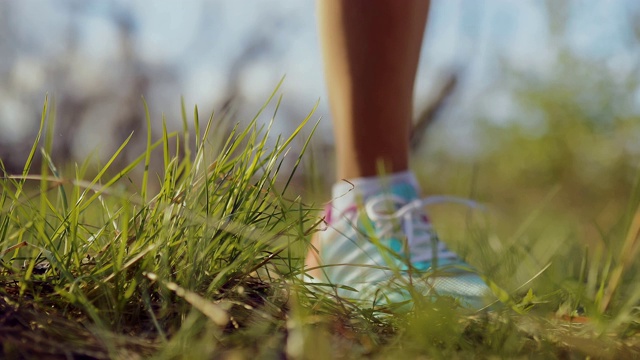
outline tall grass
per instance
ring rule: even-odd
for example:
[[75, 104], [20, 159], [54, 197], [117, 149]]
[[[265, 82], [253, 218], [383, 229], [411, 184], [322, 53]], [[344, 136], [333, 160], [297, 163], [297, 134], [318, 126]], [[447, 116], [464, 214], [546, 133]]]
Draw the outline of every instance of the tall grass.
[[[164, 125], [161, 139], [153, 141], [147, 108], [148, 133], [146, 151], [124, 169], [113, 169], [112, 165], [132, 138], [128, 137], [95, 176], [86, 181], [88, 164], [75, 165], [75, 178], [64, 178], [50, 157], [52, 113], [46, 100], [39, 131], [22, 173], [18, 175], [4, 173], [1, 181], [0, 246], [3, 290], [17, 310], [49, 303], [60, 318], [83, 322], [92, 334], [105, 345], [110, 357], [119, 354], [118, 343], [109, 338], [116, 335], [134, 333], [149, 340], [145, 345], [151, 353], [170, 356], [190, 353], [196, 356], [208, 356], [228, 339], [221, 336], [250, 318], [265, 333], [285, 319], [283, 282], [300, 261], [290, 250], [304, 241], [317, 222], [316, 213], [299, 198], [289, 199], [282, 195], [291, 181], [294, 172], [282, 174], [287, 157], [296, 156], [294, 171], [302, 154], [288, 154], [294, 140], [311, 119], [311, 113], [289, 137], [275, 136], [270, 132], [274, 117], [268, 125], [258, 125], [258, 119], [272, 98], [243, 129], [238, 125], [231, 127], [213, 116], [201, 127], [197, 107], [191, 121], [184, 116], [182, 136], [168, 132]], [[160, 173], [152, 173], [149, 165], [153, 152], [160, 152], [164, 163]], [[127, 184], [133, 170], [144, 166], [140, 186]], [[32, 168], [38, 149], [42, 154], [42, 166], [36, 176]], [[15, 355], [24, 350], [9, 341], [3, 350]], [[47, 338], [57, 330], [43, 324], [41, 337]], [[195, 144], [190, 143], [189, 123], [195, 128]], [[150, 193], [151, 183], [157, 179], [160, 191]], [[40, 148], [42, 135], [46, 139]]]
[[[190, 120], [183, 104], [183, 131], [169, 134], [164, 120], [160, 139], [154, 140], [147, 109], [146, 151], [121, 170], [112, 168], [132, 137], [127, 138], [108, 161], [89, 177], [89, 161], [61, 170], [51, 158], [53, 111], [45, 100], [39, 131], [20, 175], [3, 172], [0, 181], [0, 311], [0, 350], [4, 357], [172, 358], [255, 357], [330, 358], [424, 356], [437, 358], [498, 357], [609, 357], [638, 355], [640, 319], [637, 251], [640, 245], [639, 184], [633, 190], [628, 211], [617, 232], [610, 233], [611, 248], [587, 249], [575, 242], [552, 250], [556, 237], [545, 238], [528, 230], [542, 210], [532, 212], [510, 239], [496, 239], [489, 218], [464, 217], [463, 226], [453, 222], [438, 229], [454, 240], [463, 237], [472, 250], [458, 246], [495, 286], [501, 300], [489, 310], [474, 312], [459, 307], [455, 301], [445, 297], [417, 303], [415, 310], [404, 314], [385, 314], [331, 296], [330, 289], [308, 286], [301, 279], [301, 258], [311, 233], [321, 230], [319, 211], [299, 196], [285, 197], [310, 138], [298, 143], [304, 151], [294, 154], [289, 151], [306, 126], [314, 131], [311, 112], [287, 138], [270, 132], [276, 113], [264, 126], [259, 120], [269, 103], [281, 104], [274, 92], [253, 120], [241, 127], [212, 116], [202, 124], [196, 107]], [[153, 155], [163, 159], [159, 172], [151, 167]], [[523, 277], [513, 276], [524, 264], [528, 269]], [[40, 169], [33, 169], [39, 151], [42, 159]]]

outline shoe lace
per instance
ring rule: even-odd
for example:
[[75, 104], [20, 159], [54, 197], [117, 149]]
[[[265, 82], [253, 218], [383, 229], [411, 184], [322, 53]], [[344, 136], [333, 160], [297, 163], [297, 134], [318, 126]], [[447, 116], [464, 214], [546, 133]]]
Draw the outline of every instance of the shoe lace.
[[457, 203], [473, 208], [483, 208], [477, 202], [467, 199], [444, 195], [432, 196], [407, 202], [406, 200], [396, 195], [388, 194], [383, 194], [370, 198], [365, 204], [365, 211], [370, 220], [374, 222], [380, 238], [395, 238], [402, 239], [406, 238], [406, 242], [412, 262], [420, 262], [446, 259], [452, 261], [459, 260], [457, 255], [448, 249], [444, 243], [440, 242], [434, 230], [423, 209], [426, 206], [441, 203]]

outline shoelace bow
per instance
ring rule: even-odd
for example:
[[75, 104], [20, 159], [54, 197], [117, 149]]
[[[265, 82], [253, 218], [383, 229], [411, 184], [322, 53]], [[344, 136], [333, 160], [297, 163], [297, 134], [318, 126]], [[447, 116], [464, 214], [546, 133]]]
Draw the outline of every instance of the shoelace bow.
[[425, 206], [441, 203], [457, 203], [473, 208], [481, 208], [481, 205], [471, 200], [450, 196], [432, 196], [408, 202], [402, 198], [395, 195], [382, 194], [371, 198], [365, 203], [365, 211], [370, 220], [375, 223], [381, 237], [392, 237], [401, 238], [406, 236], [408, 246], [412, 255], [411, 262], [431, 261], [433, 258], [455, 260], [459, 257], [447, 248], [444, 243], [438, 241], [437, 237], [423, 210]]

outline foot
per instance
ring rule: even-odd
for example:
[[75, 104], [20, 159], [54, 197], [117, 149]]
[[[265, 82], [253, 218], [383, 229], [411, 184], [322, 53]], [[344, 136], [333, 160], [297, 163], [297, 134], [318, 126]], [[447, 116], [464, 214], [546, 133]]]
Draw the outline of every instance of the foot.
[[364, 198], [359, 206], [356, 201], [349, 203], [340, 198], [340, 206], [328, 206], [325, 213], [326, 230], [319, 232], [313, 241], [305, 262], [307, 273], [313, 282], [333, 284], [336, 288], [336, 295], [377, 306], [409, 303], [417, 295], [427, 297], [442, 295], [455, 297], [463, 306], [477, 309], [486, 304], [486, 300], [491, 293], [490, 289], [471, 267], [439, 241], [423, 208], [435, 199], [419, 199], [415, 185], [404, 182], [390, 185], [389, 190]]

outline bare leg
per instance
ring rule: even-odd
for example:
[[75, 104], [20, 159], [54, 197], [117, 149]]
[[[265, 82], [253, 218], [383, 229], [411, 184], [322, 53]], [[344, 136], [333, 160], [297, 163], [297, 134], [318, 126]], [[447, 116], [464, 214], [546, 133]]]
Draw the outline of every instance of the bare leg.
[[430, 1], [423, 0], [318, 0], [317, 5], [326, 79], [333, 118], [337, 157], [337, 180], [377, 175], [377, 162], [383, 160], [386, 171], [395, 172], [406, 170], [408, 166], [409, 144], [409, 134], [412, 116], [414, 82]]
[[[409, 154], [409, 134], [412, 118], [414, 81], [430, 2], [425, 0], [318, 0], [317, 3], [326, 79], [333, 118], [337, 157], [337, 180], [367, 177], [378, 175], [377, 163], [382, 160], [388, 173], [407, 170]], [[306, 268], [318, 267], [318, 242], [316, 238], [306, 258]], [[319, 270], [309, 272], [314, 276], [319, 276]]]

